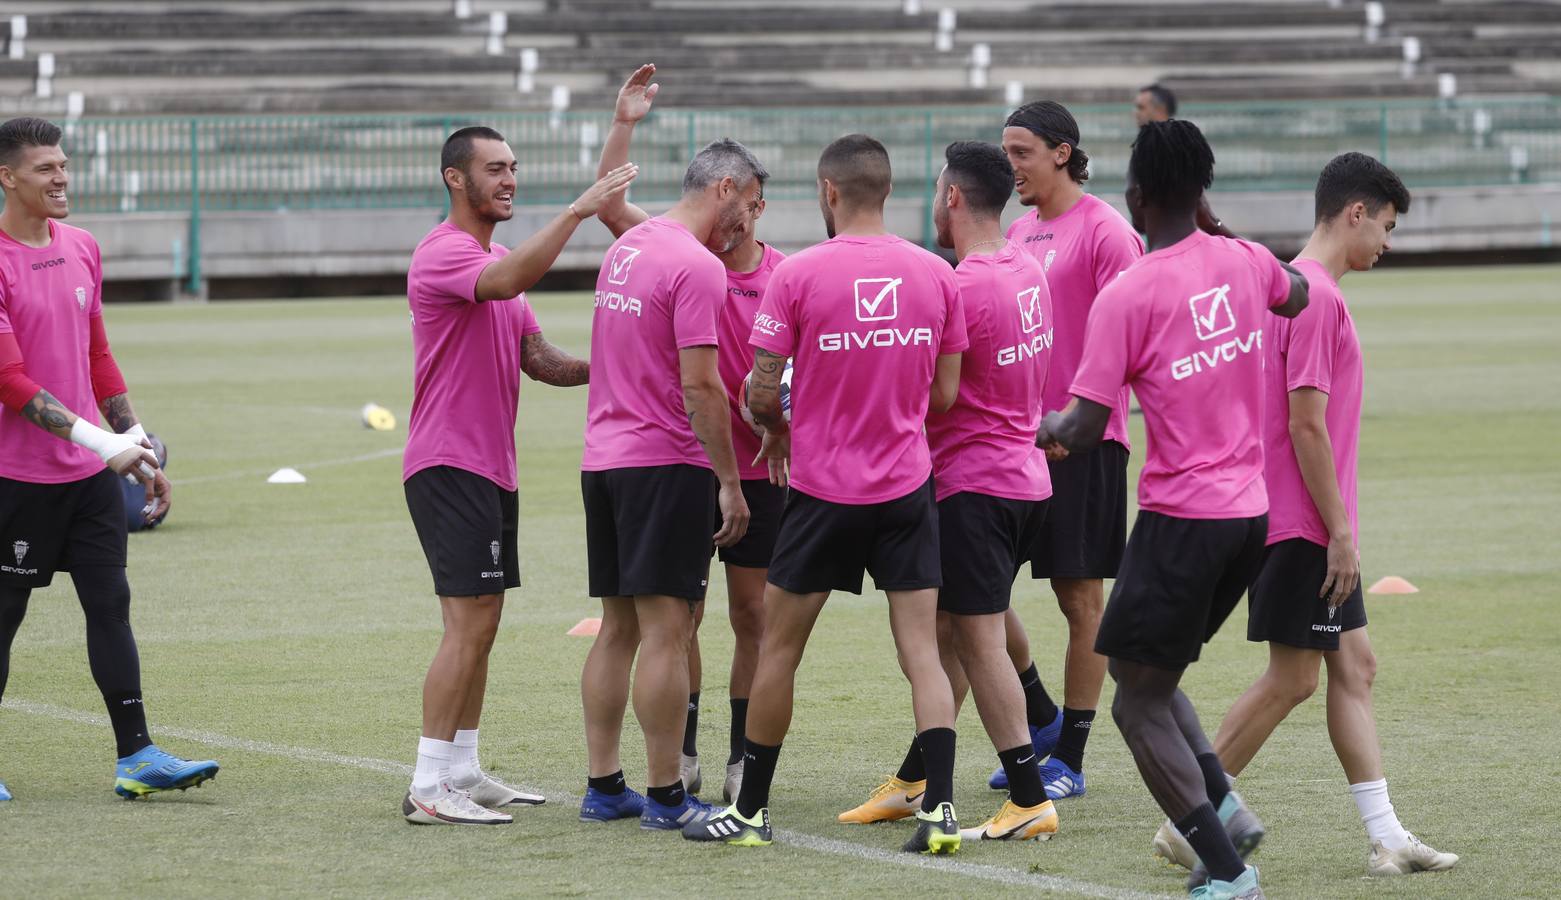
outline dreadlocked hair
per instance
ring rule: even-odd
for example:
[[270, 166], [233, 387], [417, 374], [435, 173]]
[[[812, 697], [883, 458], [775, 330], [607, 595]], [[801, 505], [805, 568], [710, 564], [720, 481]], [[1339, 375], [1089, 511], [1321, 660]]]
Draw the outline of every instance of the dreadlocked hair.
[[1164, 208], [1183, 209], [1195, 206], [1203, 192], [1212, 184], [1215, 159], [1211, 148], [1199, 129], [1191, 121], [1173, 120], [1148, 123], [1141, 127], [1132, 147], [1129, 169], [1146, 205]]

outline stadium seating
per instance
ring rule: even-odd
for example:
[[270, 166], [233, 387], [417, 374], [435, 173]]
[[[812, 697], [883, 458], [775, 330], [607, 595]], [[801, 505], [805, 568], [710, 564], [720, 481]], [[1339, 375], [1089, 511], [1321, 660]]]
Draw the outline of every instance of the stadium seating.
[[[469, 3], [473, 14], [457, 18], [454, 3], [430, 0], [243, 3], [50, 1], [7, 3], [13, 15], [25, 15], [25, 37], [14, 37], [11, 17], [0, 17], [0, 36], [21, 50], [0, 61], [0, 111], [52, 110], [73, 92], [81, 92], [86, 115], [218, 112], [409, 111], [550, 109], [566, 88], [572, 107], [602, 108], [627, 70], [649, 58], [667, 66], [663, 81], [684, 107], [1005, 103], [1010, 82], [1070, 102], [1122, 101], [1139, 85], [1158, 79], [1197, 101], [1438, 95], [1443, 75], [1455, 75], [1460, 93], [1556, 93], [1561, 57], [1561, 7], [1550, 3], [1425, 0], [1373, 4], [1319, 0], [1261, 0], [1257, 2], [1017, 4], [992, 0], [930, 0], [908, 15], [903, 0], [841, 4], [807, 0], [782, 4], [707, 0], [519, 0]], [[946, 50], [936, 44], [945, 5], [954, 13]], [[52, 57], [47, 97], [38, 98], [41, 55]], [[1382, 11], [1381, 25], [1371, 26], [1367, 7]]]

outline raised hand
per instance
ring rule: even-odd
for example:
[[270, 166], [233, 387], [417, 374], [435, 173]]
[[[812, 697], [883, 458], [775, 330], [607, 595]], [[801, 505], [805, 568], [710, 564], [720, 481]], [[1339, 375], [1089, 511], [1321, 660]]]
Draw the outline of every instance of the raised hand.
[[628, 163], [609, 172], [584, 192], [571, 206], [574, 214], [582, 220], [594, 216], [608, 199], [623, 194], [639, 172], [638, 166], [632, 163]]
[[635, 70], [620, 89], [615, 106], [615, 120], [628, 123], [638, 122], [647, 115], [661, 86], [650, 82], [656, 71], [655, 65], [647, 63]]

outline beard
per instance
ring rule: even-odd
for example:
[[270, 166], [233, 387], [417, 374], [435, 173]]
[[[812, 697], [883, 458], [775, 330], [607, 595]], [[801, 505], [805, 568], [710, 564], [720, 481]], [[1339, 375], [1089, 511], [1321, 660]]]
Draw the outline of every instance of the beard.
[[468, 181], [463, 189], [469, 206], [479, 218], [491, 223], [497, 223], [507, 221], [512, 218], [513, 212], [499, 213], [494, 211], [489, 204], [491, 198], [485, 197], [475, 185]]

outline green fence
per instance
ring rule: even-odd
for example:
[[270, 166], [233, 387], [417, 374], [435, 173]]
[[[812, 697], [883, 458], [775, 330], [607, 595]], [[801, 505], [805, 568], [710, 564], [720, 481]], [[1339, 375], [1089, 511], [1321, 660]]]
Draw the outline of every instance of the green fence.
[[[199, 216], [204, 212], [239, 210], [441, 208], [446, 203], [436, 160], [444, 136], [461, 125], [483, 123], [505, 132], [520, 162], [518, 203], [566, 203], [590, 182], [610, 115], [599, 111], [570, 113], [335, 116], [271, 116], [77, 120], [67, 124], [66, 148], [73, 158], [72, 208], [84, 212], [192, 211], [191, 270], [199, 266]], [[1390, 163], [1412, 187], [1561, 182], [1561, 98], [1461, 100], [1195, 105], [1182, 112], [1202, 127], [1217, 152], [1216, 190], [1309, 189], [1325, 161], [1345, 149], [1368, 152]], [[996, 107], [659, 110], [638, 127], [632, 157], [642, 169], [632, 195], [651, 204], [675, 199], [686, 163], [700, 146], [719, 137], [734, 137], [752, 148], [773, 174], [766, 195], [776, 199], [812, 197], [817, 153], [829, 140], [852, 131], [868, 132], [889, 146], [898, 195], [924, 195], [941, 165], [942, 148], [954, 139], [998, 139], [1008, 109]], [[1135, 128], [1126, 105], [1074, 107], [1092, 164], [1094, 192], [1119, 190]]]

